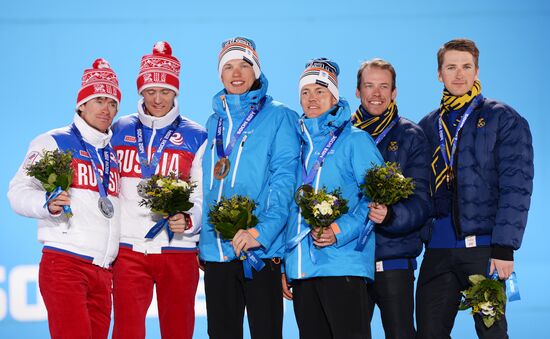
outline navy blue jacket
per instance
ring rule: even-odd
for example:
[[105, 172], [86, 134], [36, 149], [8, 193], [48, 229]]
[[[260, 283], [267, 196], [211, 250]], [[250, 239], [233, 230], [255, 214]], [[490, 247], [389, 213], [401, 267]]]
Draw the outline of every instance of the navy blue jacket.
[[415, 185], [415, 190], [413, 195], [393, 205], [389, 209], [390, 214], [382, 224], [376, 225], [376, 261], [401, 258], [415, 258], [422, 252], [422, 242], [420, 236], [420, 229], [425, 223], [431, 214], [431, 205], [429, 191], [430, 167], [430, 152], [427, 139], [420, 127], [406, 119], [399, 117], [398, 123], [393, 127], [377, 146], [385, 161], [395, 162], [399, 163], [405, 177], [413, 178]]
[[[533, 185], [534, 173], [532, 139], [527, 121], [512, 108], [503, 103], [489, 99], [484, 99], [468, 118], [460, 134], [453, 171], [455, 175], [451, 214], [457, 238], [462, 239], [470, 235], [492, 235], [492, 257], [505, 260], [513, 260], [513, 251], [520, 247], [526, 225]], [[418, 123], [424, 131], [430, 145], [430, 150], [435, 151], [439, 144], [438, 126], [439, 108], [429, 114]], [[429, 242], [432, 224], [428, 223], [426, 229], [422, 231], [423, 240]], [[444, 204], [437, 197], [433, 201], [436, 212], [439, 204]], [[431, 178], [432, 194], [435, 177], [432, 170]], [[436, 168], [437, 173], [441, 173], [441, 168]]]

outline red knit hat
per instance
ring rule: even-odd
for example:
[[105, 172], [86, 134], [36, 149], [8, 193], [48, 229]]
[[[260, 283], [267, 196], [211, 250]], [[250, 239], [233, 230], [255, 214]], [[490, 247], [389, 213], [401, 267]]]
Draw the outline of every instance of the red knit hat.
[[159, 41], [153, 46], [153, 54], [143, 56], [141, 62], [140, 71], [137, 80], [137, 86], [139, 95], [145, 89], [151, 87], [161, 87], [170, 89], [176, 92], [176, 96], [179, 92], [179, 81], [180, 63], [177, 58], [173, 57], [171, 47], [167, 42]]
[[97, 97], [106, 97], [111, 98], [117, 102], [117, 107], [120, 103], [121, 97], [117, 75], [115, 73], [110, 67], [109, 63], [105, 59], [99, 58], [94, 61], [91, 69], [86, 69], [82, 77], [82, 83], [77, 98], [76, 110], [78, 111], [80, 106], [90, 100]]

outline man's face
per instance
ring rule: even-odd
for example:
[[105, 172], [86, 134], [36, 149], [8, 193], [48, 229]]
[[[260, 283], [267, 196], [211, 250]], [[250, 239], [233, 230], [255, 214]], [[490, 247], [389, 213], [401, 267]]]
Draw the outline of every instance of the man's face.
[[90, 126], [101, 132], [105, 133], [111, 125], [114, 118], [117, 113], [117, 104], [115, 100], [105, 97], [96, 97], [79, 106], [80, 114], [81, 118]]
[[311, 118], [315, 118], [320, 116], [327, 111], [338, 102], [337, 100], [327, 88], [316, 84], [309, 84], [302, 87], [300, 95], [301, 105], [306, 117]]
[[242, 94], [248, 92], [254, 83], [256, 79], [252, 65], [243, 60], [233, 59], [224, 64], [221, 75], [222, 83], [229, 94]]
[[361, 78], [360, 88], [356, 90], [356, 95], [360, 100], [363, 107], [373, 116], [379, 116], [383, 114], [390, 103], [396, 98], [397, 90], [392, 88], [392, 75], [390, 71], [375, 67], [367, 67], [362, 71]]
[[141, 95], [143, 96], [146, 109], [149, 114], [156, 117], [161, 117], [166, 115], [173, 107], [176, 94], [173, 90], [161, 87], [150, 87], [142, 91]]
[[461, 96], [467, 93], [472, 87], [478, 76], [479, 69], [476, 67], [473, 55], [465, 51], [449, 50], [444, 53], [443, 60], [441, 68], [438, 72], [438, 77], [439, 81], [444, 83], [445, 87], [453, 96]]

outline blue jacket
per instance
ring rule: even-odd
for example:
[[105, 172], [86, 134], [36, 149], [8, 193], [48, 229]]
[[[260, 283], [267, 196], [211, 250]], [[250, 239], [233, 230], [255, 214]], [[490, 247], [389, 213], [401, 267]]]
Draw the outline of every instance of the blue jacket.
[[[470, 235], [491, 235], [491, 242], [493, 249], [492, 257], [500, 259], [513, 260], [513, 251], [520, 247], [526, 224], [533, 184], [534, 173], [532, 139], [527, 121], [512, 108], [503, 103], [489, 99], [484, 99], [468, 118], [462, 130], [459, 138], [454, 170], [455, 175], [451, 214], [456, 235], [460, 239]], [[438, 121], [439, 108], [426, 116], [419, 124], [427, 136], [432, 152], [439, 149]], [[422, 231], [424, 241], [429, 242], [432, 224], [428, 223], [427, 228]], [[444, 217], [437, 214], [442, 201], [434, 198], [435, 217]], [[435, 177], [432, 170], [431, 180], [432, 196]], [[436, 167], [438, 173], [442, 170]]]
[[[366, 171], [374, 164], [381, 164], [383, 160], [374, 142], [368, 133], [356, 128], [349, 122], [326, 157], [312, 184], [314, 188], [326, 187], [329, 191], [340, 187], [344, 199], [348, 200], [349, 212], [336, 220], [340, 232], [335, 232], [337, 240], [335, 244], [321, 249], [313, 248], [316, 261], [314, 265], [309, 255], [310, 243], [307, 236], [296, 246], [285, 253], [285, 272], [289, 279], [303, 279], [326, 276], [358, 276], [374, 279], [374, 255], [375, 237], [371, 235], [364, 250], [360, 252], [355, 250], [359, 233], [364, 226], [368, 212], [368, 201], [361, 193], [359, 185], [363, 184]], [[308, 171], [310, 171], [331, 134], [340, 126], [350, 119], [349, 104], [341, 98], [336, 106], [317, 118], [301, 118], [301, 126], [304, 160]], [[286, 232], [287, 242], [305, 228], [309, 228], [299, 212], [297, 204], [293, 202], [291, 208], [291, 214]], [[302, 167], [295, 173], [298, 180], [296, 190], [302, 183]]]
[[414, 195], [393, 205], [389, 209], [390, 214], [384, 223], [376, 226], [376, 260], [382, 260], [404, 258], [415, 258], [422, 252], [422, 242], [420, 238], [420, 229], [430, 216], [431, 206], [429, 191], [430, 167], [430, 152], [427, 140], [421, 128], [407, 119], [400, 117], [398, 122], [380, 142], [377, 146], [385, 161], [395, 162], [399, 163], [405, 177], [413, 178], [415, 185]]
[[[222, 240], [208, 220], [208, 213], [212, 205], [216, 204], [219, 195], [230, 198], [233, 194], [247, 196], [257, 202], [255, 213], [259, 219], [259, 223], [253, 232], [262, 246], [254, 251], [262, 258], [283, 257], [283, 229], [287, 221], [290, 203], [293, 198], [299, 154], [299, 136], [295, 128], [298, 118], [298, 114], [266, 95], [268, 83], [263, 73], [260, 77], [261, 88], [239, 95], [228, 95], [224, 89], [213, 97], [213, 113], [207, 121], [208, 141], [207, 148], [203, 158], [203, 223], [199, 243], [200, 258], [207, 261], [226, 262], [237, 258], [229, 241]], [[229, 158], [231, 164], [230, 173], [222, 180], [217, 180], [213, 175], [213, 168], [218, 159], [215, 143], [216, 128], [219, 118], [223, 119], [224, 148], [244, 118], [248, 115], [251, 106], [261, 101], [265, 96], [265, 101], [259, 113], [251, 122], [238, 140]]]

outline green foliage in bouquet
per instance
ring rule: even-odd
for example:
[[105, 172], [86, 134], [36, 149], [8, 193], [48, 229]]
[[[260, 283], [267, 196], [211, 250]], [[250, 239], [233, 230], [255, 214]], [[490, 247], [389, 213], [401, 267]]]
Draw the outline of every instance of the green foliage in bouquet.
[[258, 218], [253, 213], [256, 207], [256, 203], [251, 198], [235, 195], [233, 197], [229, 198], [222, 197], [218, 203], [211, 207], [209, 214], [209, 222], [214, 225], [215, 230], [219, 232], [221, 236], [224, 240], [231, 240], [240, 229], [248, 229], [258, 224]]
[[365, 179], [365, 183], [360, 187], [364, 189], [365, 195], [373, 202], [389, 206], [394, 204], [400, 200], [408, 197], [413, 193], [415, 186], [412, 178], [405, 178], [397, 162], [386, 162], [382, 165], [375, 165], [366, 172]]
[[462, 298], [459, 306], [459, 310], [466, 310], [472, 307], [471, 314], [477, 314], [481, 316], [484, 324], [488, 329], [491, 326], [504, 315], [504, 306], [506, 302], [506, 297], [504, 288], [501, 282], [497, 280], [489, 279], [482, 275], [470, 275], [469, 279], [472, 286], [468, 289], [462, 292]]
[[40, 159], [27, 167], [26, 170], [27, 175], [36, 178], [42, 185], [46, 192], [53, 192], [58, 186], [65, 191], [70, 187], [73, 175], [73, 171], [71, 167], [72, 157], [72, 153], [69, 151], [63, 151], [56, 149], [52, 151], [44, 150]]
[[323, 186], [316, 194], [314, 191], [304, 191], [298, 200], [298, 204], [301, 209], [301, 214], [312, 230], [319, 228], [318, 235], [319, 237], [322, 233], [324, 228], [328, 227], [339, 217], [348, 212], [347, 200], [342, 197], [340, 189], [336, 189], [329, 193], [327, 192], [327, 188]]
[[155, 213], [167, 216], [190, 210], [195, 204], [189, 201], [191, 194], [196, 186], [196, 184], [179, 178], [173, 173], [167, 176], [154, 175], [142, 184], [140, 184], [139, 190], [143, 198], [138, 205], [150, 208]]

